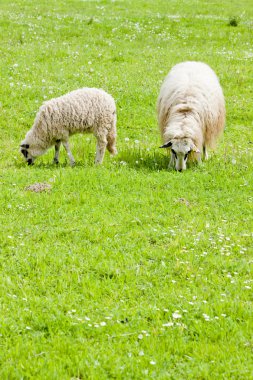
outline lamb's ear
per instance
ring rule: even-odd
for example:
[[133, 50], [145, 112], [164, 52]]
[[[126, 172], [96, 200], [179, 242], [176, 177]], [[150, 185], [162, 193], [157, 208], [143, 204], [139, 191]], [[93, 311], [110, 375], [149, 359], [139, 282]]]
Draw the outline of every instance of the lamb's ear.
[[21, 144], [20, 147], [27, 149], [29, 148], [29, 144]]
[[168, 148], [172, 146], [172, 142], [170, 141], [161, 146], [158, 148]]

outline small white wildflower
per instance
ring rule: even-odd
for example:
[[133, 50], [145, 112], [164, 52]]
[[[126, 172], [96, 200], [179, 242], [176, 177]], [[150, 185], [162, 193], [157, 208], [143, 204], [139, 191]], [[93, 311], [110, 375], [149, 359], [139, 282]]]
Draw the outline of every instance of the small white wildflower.
[[140, 351], [139, 354], [139, 356], [144, 356], [144, 351]]
[[142, 340], [143, 339], [143, 335], [141, 334], [139, 334], [138, 337], [139, 340]]
[[169, 310], [168, 309], [164, 309], [164, 312], [169, 312]]
[[249, 286], [245, 286], [246, 289], [251, 289], [251, 287]]
[[45, 83], [47, 81], [44, 79], [42, 79], [42, 83]]
[[176, 280], [171, 280], [172, 283], [176, 283]]
[[127, 138], [126, 136], [125, 141], [128, 142], [129, 140], [128, 136]]
[[18, 67], [19, 66], [16, 62], [13, 66], [14, 67]]
[[14, 83], [12, 81], [10, 84], [10, 87], [13, 87], [14, 85]]
[[90, 318], [86, 316], [83, 318], [87, 321], [90, 321]]
[[28, 326], [26, 326], [26, 330], [32, 330], [32, 328]]
[[150, 361], [151, 366], [152, 365], [156, 365], [156, 362], [154, 361]]
[[232, 159], [231, 162], [234, 166], [236, 163], [236, 159]]
[[164, 327], [170, 327], [174, 325], [174, 323], [173, 322], [169, 322], [162, 325]]
[[101, 321], [103, 322], [100, 322], [100, 326], [106, 326], [106, 322], [105, 321]]
[[88, 61], [88, 64], [91, 65], [93, 63], [90, 61]]
[[222, 317], [226, 317], [226, 314], [221, 314]]
[[141, 142], [138, 140], [133, 141], [136, 143], [134, 144], [139, 144]]
[[134, 162], [137, 164], [139, 164], [139, 161]]
[[172, 314], [172, 316], [174, 319], [178, 319], [182, 318], [182, 315], [178, 313], [180, 312], [176, 311]]

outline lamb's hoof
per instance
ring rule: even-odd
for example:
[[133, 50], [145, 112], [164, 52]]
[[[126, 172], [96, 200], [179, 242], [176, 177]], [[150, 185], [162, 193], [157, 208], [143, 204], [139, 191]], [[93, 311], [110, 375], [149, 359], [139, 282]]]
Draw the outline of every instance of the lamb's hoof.
[[54, 159], [53, 162], [53, 164], [59, 164], [59, 163], [58, 159]]
[[73, 167], [75, 167], [76, 163], [75, 161], [71, 162], [70, 161], [70, 166]]

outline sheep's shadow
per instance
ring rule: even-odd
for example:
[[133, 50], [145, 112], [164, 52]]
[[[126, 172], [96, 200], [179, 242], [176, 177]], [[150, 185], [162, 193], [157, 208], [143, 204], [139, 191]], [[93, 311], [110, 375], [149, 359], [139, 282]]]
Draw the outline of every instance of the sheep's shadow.
[[[170, 154], [168, 151], [155, 149], [146, 149], [126, 148], [120, 151], [116, 156], [110, 158], [106, 157], [102, 165], [96, 165], [94, 162], [94, 156], [92, 155], [76, 161], [75, 165], [71, 166], [67, 158], [57, 164], [51, 161], [46, 162], [37, 160], [36, 163], [28, 168], [39, 170], [56, 170], [64, 168], [68, 168], [72, 169], [79, 168], [105, 167], [109, 168], [121, 167], [125, 166], [137, 170], [144, 170], [152, 172], [166, 171], [170, 172], [174, 172], [174, 168], [169, 168]], [[15, 166], [20, 169], [25, 167], [27, 164], [18, 160], [15, 162]], [[194, 163], [190, 163], [188, 168], [193, 168], [198, 165]]]
[[168, 168], [169, 160], [169, 153], [165, 152], [160, 152], [156, 150], [146, 149], [133, 149], [128, 148], [120, 151], [116, 159], [117, 164], [123, 166], [127, 166], [139, 170], [157, 171], [166, 170], [172, 170]]

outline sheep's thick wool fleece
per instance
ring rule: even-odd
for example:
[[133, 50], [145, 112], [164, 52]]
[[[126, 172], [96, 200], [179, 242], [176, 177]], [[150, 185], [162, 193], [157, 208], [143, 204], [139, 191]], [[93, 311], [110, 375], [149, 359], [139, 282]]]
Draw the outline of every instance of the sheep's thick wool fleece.
[[63, 96], [46, 101], [40, 108], [36, 116], [32, 130], [33, 134], [38, 135], [41, 143], [43, 140], [46, 146], [55, 138], [63, 140], [76, 133], [93, 132], [95, 136], [104, 135], [105, 129], [109, 131], [112, 128], [113, 122], [116, 116], [116, 106], [113, 98], [103, 90], [92, 88], [85, 88], [73, 91]]
[[225, 102], [222, 90], [217, 77], [213, 70], [207, 64], [200, 62], [185, 62], [177, 64], [173, 67], [163, 82], [157, 104], [158, 120], [163, 141], [166, 142], [174, 138], [190, 138], [201, 151], [203, 145], [210, 147], [214, 147], [217, 137], [224, 130], [225, 116]]

